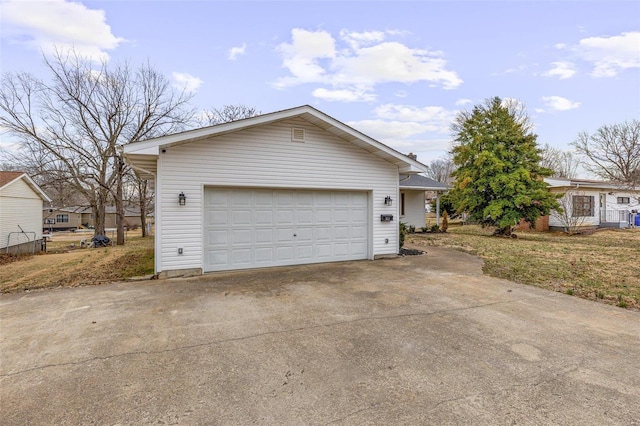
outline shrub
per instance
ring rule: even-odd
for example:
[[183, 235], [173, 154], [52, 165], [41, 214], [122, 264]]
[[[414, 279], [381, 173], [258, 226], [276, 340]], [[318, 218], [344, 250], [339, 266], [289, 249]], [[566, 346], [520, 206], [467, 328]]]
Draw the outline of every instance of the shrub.
[[404, 245], [405, 237], [408, 231], [407, 225], [405, 223], [401, 222], [400, 221], [399, 228], [399, 246], [400, 250]]
[[448, 214], [446, 210], [445, 210], [442, 215], [442, 221], [441, 228], [442, 232], [446, 232], [448, 228]]

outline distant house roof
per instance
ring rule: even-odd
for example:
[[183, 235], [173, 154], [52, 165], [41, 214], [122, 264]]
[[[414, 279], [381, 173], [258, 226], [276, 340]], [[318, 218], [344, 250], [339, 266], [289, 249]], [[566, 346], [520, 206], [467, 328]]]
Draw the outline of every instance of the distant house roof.
[[424, 190], [425, 191], [443, 191], [451, 189], [448, 185], [420, 175], [414, 174], [410, 175], [401, 175], [399, 185], [400, 189]]
[[46, 194], [25, 172], [15, 171], [0, 171], [0, 189], [2, 189], [15, 181], [19, 179], [23, 179], [27, 185], [45, 201], [50, 202], [51, 200]]
[[640, 190], [640, 188], [630, 188], [627, 186], [612, 182], [595, 180], [583, 179], [555, 178], [545, 178], [544, 181], [548, 184], [550, 188], [590, 188], [608, 190]]

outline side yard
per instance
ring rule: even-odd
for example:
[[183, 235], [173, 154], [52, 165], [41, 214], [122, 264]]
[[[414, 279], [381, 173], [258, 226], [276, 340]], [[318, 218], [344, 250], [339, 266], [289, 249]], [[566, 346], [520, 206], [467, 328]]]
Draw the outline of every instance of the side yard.
[[101, 248], [80, 248], [80, 240], [92, 237], [73, 234], [55, 234], [48, 244], [47, 253], [30, 256], [19, 257], [0, 255], [0, 293], [25, 291], [44, 288], [69, 287], [100, 284], [107, 282], [123, 280], [132, 277], [153, 274], [153, 237], [141, 238], [138, 233], [129, 233], [126, 245]]
[[448, 233], [414, 234], [407, 236], [406, 243], [417, 247], [434, 246], [447, 246], [478, 255], [485, 260], [484, 272], [489, 275], [603, 302], [640, 311], [640, 229], [624, 230], [600, 230], [590, 235], [567, 236], [559, 233], [517, 232], [518, 239], [492, 237], [490, 231], [477, 226], [468, 225], [449, 229]]

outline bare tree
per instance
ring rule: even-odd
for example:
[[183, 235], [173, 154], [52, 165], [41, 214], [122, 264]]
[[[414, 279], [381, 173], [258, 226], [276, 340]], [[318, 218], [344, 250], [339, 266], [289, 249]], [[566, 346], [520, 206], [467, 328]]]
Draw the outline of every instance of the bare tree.
[[60, 179], [65, 179], [87, 200], [93, 211], [96, 225], [95, 235], [105, 234], [105, 206], [110, 199], [114, 200], [118, 217], [117, 244], [124, 244], [124, 209], [122, 197], [123, 177], [127, 170], [117, 146], [181, 130], [191, 119], [193, 112], [187, 107], [192, 95], [185, 91], [175, 92], [166, 78], [147, 63], [134, 70], [126, 63], [108, 66], [106, 62], [96, 63], [71, 51], [67, 53], [58, 52], [51, 58], [43, 59], [53, 81], [46, 83], [27, 73], [3, 74], [0, 86], [0, 127], [21, 142], [23, 156], [40, 151], [43, 155], [42, 164], [55, 170]]
[[572, 143], [577, 152], [585, 156], [588, 161], [584, 165], [587, 170], [604, 179], [632, 187], [640, 187], [640, 120], [636, 119], [619, 124], [604, 125], [591, 135], [585, 132], [579, 134], [577, 140]]
[[253, 107], [249, 107], [245, 105], [239, 104], [237, 105], [225, 105], [221, 108], [214, 108], [208, 111], [203, 111], [202, 115], [196, 118], [196, 123], [199, 127], [203, 127], [215, 125], [239, 120], [256, 116], [262, 114]]
[[575, 178], [577, 175], [577, 170], [580, 163], [576, 155], [572, 152], [553, 147], [546, 143], [541, 149], [541, 155], [542, 159], [540, 165], [545, 168], [552, 170], [553, 172], [552, 176], [562, 178]]
[[551, 212], [551, 216], [561, 223], [564, 229], [564, 232], [570, 235], [576, 234], [585, 221], [587, 217], [579, 215], [576, 215], [574, 209], [574, 203], [575, 197], [584, 195], [584, 193], [572, 189], [567, 191], [562, 197], [557, 200], [561, 208]]
[[455, 166], [450, 155], [445, 157], [431, 161], [428, 166], [428, 172], [424, 174], [426, 174], [426, 176], [438, 182], [449, 184], [453, 181], [452, 173], [455, 171]]

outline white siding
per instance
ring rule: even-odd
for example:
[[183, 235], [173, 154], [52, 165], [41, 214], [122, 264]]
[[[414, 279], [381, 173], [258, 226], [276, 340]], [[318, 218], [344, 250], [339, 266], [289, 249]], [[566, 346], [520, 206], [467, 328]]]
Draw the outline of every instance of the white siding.
[[404, 193], [404, 216], [401, 216], [401, 222], [414, 226], [418, 230], [426, 225], [425, 206], [425, 191], [402, 190], [401, 193]]
[[[341, 189], [372, 192], [372, 256], [397, 253], [398, 202], [389, 207], [384, 205], [384, 198], [388, 195], [397, 199], [399, 171], [396, 166], [299, 118], [287, 120], [210, 139], [167, 148], [160, 156], [158, 163], [157, 201], [160, 205], [156, 212], [161, 212], [157, 237], [161, 241], [156, 254], [159, 258], [157, 272], [203, 267], [203, 192], [205, 186], [261, 188]], [[306, 142], [291, 142], [291, 130], [293, 126], [305, 129]], [[394, 221], [386, 224], [380, 221], [380, 214], [394, 214]], [[178, 206], [178, 195], [182, 191], [187, 197], [186, 206]], [[178, 248], [183, 248], [183, 254], [178, 256]]]
[[[567, 194], [563, 197], [572, 197], [573, 195], [588, 196], [592, 196], [594, 203], [594, 212], [593, 216], [587, 216], [582, 219], [579, 226], [583, 226], [587, 227], [594, 226], [598, 226], [600, 223], [600, 216], [599, 197], [600, 191], [595, 190], [591, 190], [585, 189], [586, 190], [581, 190], [571, 193], [571, 192]], [[557, 215], [552, 212], [549, 218], [549, 227], [564, 227], [563, 221], [558, 218]], [[562, 200], [561, 203], [562, 206]]]
[[[8, 237], [10, 232], [20, 232], [18, 225], [26, 232], [36, 232], [36, 240], [42, 239], [42, 214], [43, 202], [39, 195], [33, 191], [29, 185], [21, 179], [12, 183], [0, 191], [0, 248], [5, 248], [7, 245]], [[10, 246], [33, 240], [33, 234], [29, 234], [28, 237], [24, 235], [11, 234]]]

